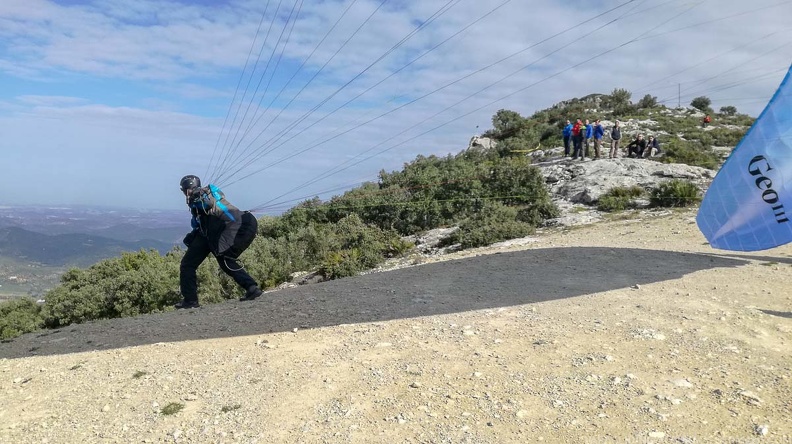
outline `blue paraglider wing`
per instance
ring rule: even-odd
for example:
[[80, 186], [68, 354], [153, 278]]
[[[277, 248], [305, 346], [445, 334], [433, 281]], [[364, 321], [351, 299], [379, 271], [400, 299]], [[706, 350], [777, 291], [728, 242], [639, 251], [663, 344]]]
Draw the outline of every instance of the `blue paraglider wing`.
[[792, 65], [784, 80], [764, 110], [724, 164], [706, 193], [696, 218], [699, 228], [713, 247], [726, 250], [749, 251], [769, 249], [792, 241], [792, 79]]

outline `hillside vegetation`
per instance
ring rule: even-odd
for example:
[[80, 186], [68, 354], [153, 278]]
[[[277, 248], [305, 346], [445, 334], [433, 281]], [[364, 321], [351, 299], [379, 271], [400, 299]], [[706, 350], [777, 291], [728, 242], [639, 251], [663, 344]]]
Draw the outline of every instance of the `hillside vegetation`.
[[[252, 277], [269, 289], [291, 280], [293, 273], [315, 271], [326, 279], [343, 278], [377, 266], [386, 259], [408, 253], [413, 247], [403, 237], [442, 227], [459, 227], [441, 242], [462, 249], [486, 245], [508, 239], [526, 236], [560, 213], [546, 187], [544, 177], [526, 154], [534, 149], [561, 145], [561, 131], [567, 119], [638, 121], [641, 130], [656, 135], [663, 144], [664, 155], [654, 160], [716, 168], [723, 159], [712, 148], [737, 144], [753, 120], [728, 106], [715, 116], [715, 125], [701, 129], [699, 111], [714, 113], [705, 106], [703, 110], [671, 110], [658, 105], [650, 95], [633, 104], [628, 91], [616, 89], [609, 95], [593, 95], [564, 102], [526, 118], [514, 111], [500, 110], [492, 117], [493, 128], [482, 134], [496, 142], [492, 148], [471, 147], [453, 156], [419, 156], [400, 171], [380, 171], [378, 183], [368, 183], [326, 201], [311, 198], [277, 217], [265, 217], [259, 220], [259, 236], [241, 258]], [[123, 317], [165, 310], [179, 300], [178, 271], [183, 251], [177, 247], [163, 256], [155, 250], [126, 253], [84, 269], [72, 269], [63, 276], [60, 285], [47, 293], [42, 305], [23, 299], [0, 304], [0, 338], [10, 338], [41, 328], [55, 328], [96, 319]], [[225, 275], [220, 273], [214, 261], [206, 261], [199, 269], [200, 301], [205, 304], [238, 297], [240, 289]], [[682, 183], [652, 191], [658, 206], [668, 201], [676, 205], [693, 203], [697, 200]], [[664, 196], [678, 191], [684, 194], [675, 200]], [[616, 209], [624, 197], [613, 196]]]

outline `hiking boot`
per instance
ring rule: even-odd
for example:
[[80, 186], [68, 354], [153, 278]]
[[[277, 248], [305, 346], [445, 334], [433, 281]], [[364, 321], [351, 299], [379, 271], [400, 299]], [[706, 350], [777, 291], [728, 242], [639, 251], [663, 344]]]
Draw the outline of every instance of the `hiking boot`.
[[192, 301], [182, 300], [182, 301], [174, 305], [174, 308], [178, 310], [179, 309], [187, 309], [200, 308], [200, 305], [198, 301]]
[[238, 300], [243, 301], [250, 301], [255, 299], [262, 295], [263, 293], [258, 286], [252, 286], [247, 290], [245, 295]]

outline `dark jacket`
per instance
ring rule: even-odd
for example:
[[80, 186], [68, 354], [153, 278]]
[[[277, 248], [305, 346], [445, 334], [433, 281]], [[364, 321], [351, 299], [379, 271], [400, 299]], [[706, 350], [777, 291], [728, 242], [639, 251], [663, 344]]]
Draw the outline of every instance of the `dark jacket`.
[[647, 139], [640, 139], [642, 140], [635, 139], [627, 145], [628, 153], [635, 153], [642, 156], [647, 146]]
[[194, 190], [187, 197], [187, 203], [193, 217], [192, 224], [196, 231], [206, 237], [209, 242], [210, 251], [217, 256], [222, 256], [229, 253], [242, 224], [242, 212], [226, 200], [221, 190], [213, 184], [209, 184], [208, 186]]
[[614, 140], [620, 140], [621, 138], [621, 131], [620, 127], [616, 127], [614, 126], [611, 131], [611, 138]]

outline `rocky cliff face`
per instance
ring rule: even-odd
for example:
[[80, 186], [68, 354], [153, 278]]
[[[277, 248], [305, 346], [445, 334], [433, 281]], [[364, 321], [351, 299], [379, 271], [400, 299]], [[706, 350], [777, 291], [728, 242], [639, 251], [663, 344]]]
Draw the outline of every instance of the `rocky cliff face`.
[[[715, 176], [716, 171], [683, 164], [664, 164], [651, 159], [642, 159], [626, 158], [590, 160], [581, 161], [563, 157], [563, 147], [531, 153], [537, 167], [541, 170], [555, 202], [562, 210], [562, 216], [549, 222], [560, 225], [577, 225], [601, 220], [602, 214], [593, 207], [601, 197], [612, 188], [638, 186], [650, 190], [671, 179], [681, 179], [695, 183], [704, 193]], [[648, 200], [642, 203], [648, 207]]]

